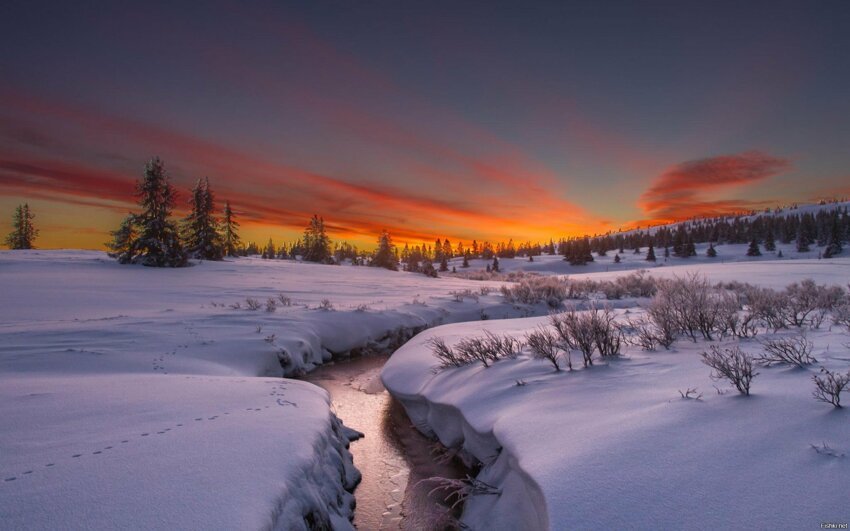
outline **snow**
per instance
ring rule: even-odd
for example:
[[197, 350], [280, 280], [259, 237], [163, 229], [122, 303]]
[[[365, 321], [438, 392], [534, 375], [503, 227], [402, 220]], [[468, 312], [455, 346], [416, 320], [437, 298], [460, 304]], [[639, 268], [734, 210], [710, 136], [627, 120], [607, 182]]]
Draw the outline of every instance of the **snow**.
[[[436, 362], [425, 342], [431, 337], [442, 337], [450, 344], [485, 331], [520, 336], [548, 320], [536, 318], [451, 324], [423, 331], [394, 354], [382, 371], [383, 384], [403, 404], [415, 426], [449, 446], [459, 447], [485, 464], [477, 478], [501, 489], [501, 495], [474, 496], [465, 506], [463, 521], [474, 529], [516, 529], [635, 528], [639, 529], [798, 528], [819, 527], [822, 522], [850, 522], [850, 459], [850, 418], [848, 412], [814, 400], [811, 376], [821, 367], [844, 372], [850, 367], [850, 333], [838, 327], [808, 332], [819, 364], [807, 369], [760, 368], [749, 397], [741, 397], [723, 382], [713, 382], [698, 355], [708, 344], [678, 340], [672, 351], [646, 352], [627, 346], [624, 357], [586, 369], [556, 373], [548, 362], [531, 359], [527, 351], [516, 360], [503, 360], [486, 369], [479, 364], [434, 373]], [[806, 276], [820, 283], [847, 282], [848, 259], [832, 260], [697, 265], [697, 270], [716, 281], [735, 280], [779, 287]], [[761, 338], [739, 341], [745, 352], [758, 353]], [[701, 399], [683, 399], [678, 392], [697, 387]], [[665, 267], [652, 270], [681, 275], [684, 268]], [[826, 443], [840, 458], [814, 450]]]
[[[357, 267], [340, 267], [254, 259], [201, 263], [186, 269], [160, 269], [120, 265], [99, 251], [16, 251], [0, 253], [0, 480], [0, 521], [3, 528], [82, 529], [147, 528], [249, 529], [305, 527], [305, 518], [321, 524], [327, 517], [336, 529], [350, 528], [351, 490], [359, 477], [346, 448], [350, 435], [331, 412], [326, 392], [308, 383], [282, 378], [284, 359], [287, 373], [301, 372], [357, 349], [379, 348], [397, 340], [396, 328], [419, 329], [435, 323], [516, 315], [496, 294], [456, 302], [448, 292], [485, 286], [478, 282]], [[264, 302], [282, 293], [291, 298], [292, 306], [278, 306], [275, 312], [245, 310], [247, 296]], [[333, 311], [316, 310], [324, 298], [332, 301]], [[241, 310], [229, 307], [241, 301]]]

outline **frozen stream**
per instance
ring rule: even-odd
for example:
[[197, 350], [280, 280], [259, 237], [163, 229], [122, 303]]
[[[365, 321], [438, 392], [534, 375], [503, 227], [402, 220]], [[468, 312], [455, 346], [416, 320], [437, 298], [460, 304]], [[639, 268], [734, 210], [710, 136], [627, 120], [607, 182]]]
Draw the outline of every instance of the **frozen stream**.
[[355, 491], [357, 505], [354, 522], [356, 528], [366, 530], [393, 529], [444, 529], [446, 522], [440, 497], [427, 495], [434, 486], [427, 483], [417, 484], [422, 479], [434, 476], [451, 477], [463, 477], [466, 471], [457, 465], [436, 463], [431, 452], [433, 444], [412, 427], [403, 409], [384, 388], [379, 378], [386, 356], [368, 356], [319, 367], [304, 378], [330, 392], [335, 413], [347, 426], [365, 434], [364, 438], [350, 444], [355, 464], [364, 478]]

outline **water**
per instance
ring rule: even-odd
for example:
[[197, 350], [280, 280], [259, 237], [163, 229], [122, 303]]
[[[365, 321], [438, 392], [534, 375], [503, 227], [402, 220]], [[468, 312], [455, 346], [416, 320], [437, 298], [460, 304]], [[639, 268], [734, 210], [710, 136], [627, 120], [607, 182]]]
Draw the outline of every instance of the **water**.
[[354, 493], [357, 503], [353, 525], [362, 530], [427, 529], [446, 529], [446, 506], [440, 494], [428, 495], [435, 485], [421, 480], [435, 476], [456, 478], [465, 476], [467, 471], [456, 463], [442, 463], [435, 461], [432, 449], [434, 444], [412, 427], [403, 409], [384, 388], [379, 379], [380, 370], [388, 357], [382, 356], [367, 356], [320, 367], [304, 378], [309, 381], [324, 388], [330, 393], [336, 414], [347, 426], [362, 432], [366, 436], [350, 445], [354, 462], [364, 478]]

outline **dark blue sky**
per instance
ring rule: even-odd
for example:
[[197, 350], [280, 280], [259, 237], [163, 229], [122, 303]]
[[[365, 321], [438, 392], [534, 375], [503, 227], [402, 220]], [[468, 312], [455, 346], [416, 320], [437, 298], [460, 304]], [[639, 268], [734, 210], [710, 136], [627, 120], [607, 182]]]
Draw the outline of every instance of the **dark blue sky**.
[[98, 245], [131, 203], [132, 184], [149, 156], [162, 155], [177, 185], [184, 188], [199, 176], [209, 176], [221, 199], [228, 198], [243, 211], [249, 237], [290, 237], [313, 211], [324, 214], [341, 238], [370, 241], [382, 226], [394, 231], [402, 241], [441, 235], [457, 238], [537, 238], [613, 229], [644, 220], [672, 219], [847, 194], [850, 171], [850, 5], [846, 2], [300, 2], [42, 3], [5, 1], [0, 12], [0, 207], [5, 211], [21, 199], [36, 203], [55, 238], [76, 234], [82, 245]]

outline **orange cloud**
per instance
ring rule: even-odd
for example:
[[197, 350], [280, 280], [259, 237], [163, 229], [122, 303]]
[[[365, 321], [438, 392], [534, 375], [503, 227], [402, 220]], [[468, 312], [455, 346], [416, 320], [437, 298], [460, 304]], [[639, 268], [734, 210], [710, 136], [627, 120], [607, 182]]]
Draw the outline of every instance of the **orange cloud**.
[[737, 154], [720, 156], [685, 162], [672, 167], [659, 176], [648, 190], [643, 193], [639, 203], [643, 210], [653, 216], [655, 221], [672, 221], [699, 216], [711, 216], [743, 211], [764, 206], [772, 201], [752, 201], [740, 199], [707, 199], [703, 194], [733, 189], [761, 181], [790, 169], [792, 165], [789, 160], [776, 157], [756, 151], [750, 151]]

